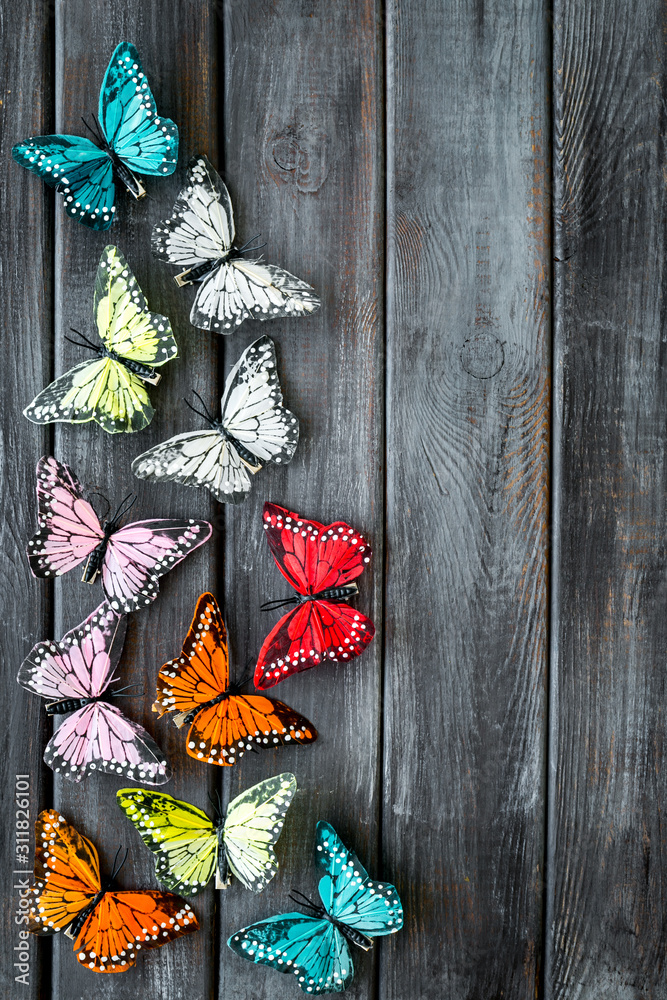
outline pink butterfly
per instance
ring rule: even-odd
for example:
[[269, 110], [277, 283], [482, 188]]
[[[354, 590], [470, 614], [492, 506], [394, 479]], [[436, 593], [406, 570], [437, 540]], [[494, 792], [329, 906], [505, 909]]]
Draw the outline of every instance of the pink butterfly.
[[113, 610], [128, 613], [151, 603], [158, 594], [158, 579], [209, 538], [213, 528], [207, 521], [166, 519], [139, 521], [120, 527], [119, 522], [127, 505], [123, 503], [112, 519], [102, 525], [91, 505], [83, 498], [81, 485], [72, 471], [52, 457], [42, 457], [37, 465], [38, 531], [28, 544], [28, 557], [31, 570], [36, 577], [50, 577], [62, 575], [87, 559], [83, 580], [92, 583], [101, 570], [103, 588]]
[[116, 614], [105, 600], [86, 620], [66, 634], [60, 642], [47, 641], [36, 644], [21, 666], [17, 679], [23, 688], [51, 701], [45, 706], [48, 714], [72, 713], [57, 730], [46, 747], [44, 759], [50, 767], [72, 781], [79, 782], [92, 770], [118, 774], [149, 785], [163, 784], [171, 778], [171, 769], [167, 760], [149, 734], [139, 725], [126, 719], [120, 711], [104, 698], [114, 698], [114, 690], [108, 690], [121, 655], [126, 629], [126, 616]]

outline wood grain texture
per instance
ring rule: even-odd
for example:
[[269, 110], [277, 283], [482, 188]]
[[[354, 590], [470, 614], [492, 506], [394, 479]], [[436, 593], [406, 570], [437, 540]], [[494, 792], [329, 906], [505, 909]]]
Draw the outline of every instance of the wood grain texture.
[[[371, 0], [228, 3], [225, 22], [224, 167], [235, 205], [239, 239], [261, 232], [265, 258], [312, 283], [323, 300], [322, 310], [310, 318], [268, 323], [248, 322], [224, 344], [227, 370], [245, 346], [266, 332], [276, 343], [286, 404], [300, 417], [301, 438], [294, 460], [285, 469], [269, 468], [255, 476], [251, 497], [242, 507], [226, 512], [225, 608], [238, 672], [255, 663], [262, 641], [279, 615], [257, 611], [261, 603], [289, 592], [268, 551], [260, 516], [266, 498], [324, 523], [343, 518], [370, 539], [374, 553], [371, 568], [362, 576], [356, 605], [375, 620], [379, 634], [362, 656], [350, 664], [327, 664], [291, 678], [269, 691], [306, 715], [321, 733], [315, 746], [247, 757], [228, 776], [231, 794], [270, 774], [292, 768], [300, 785], [279, 845], [282, 869], [259, 899], [234, 886], [221, 902], [219, 996], [290, 998], [300, 994], [294, 979], [242, 961], [226, 947], [227, 936], [246, 924], [294, 907], [287, 896], [292, 887], [316, 895], [317, 878], [313, 864], [315, 824], [327, 818], [373, 872], [378, 868], [380, 671], [382, 602], [383, 487], [381, 465], [383, 370], [383, 223], [381, 30], [378, 4]], [[356, 972], [351, 997], [375, 998], [374, 958], [355, 949]]]
[[[34, 643], [48, 634], [50, 626], [50, 594], [30, 574], [24, 548], [31, 531], [32, 511], [26, 500], [33, 490], [35, 457], [46, 447], [50, 434], [20, 416], [23, 408], [50, 377], [52, 362], [52, 217], [45, 191], [11, 160], [11, 146], [30, 135], [48, 129], [52, 119], [50, 26], [45, 5], [33, 1], [5, 11], [2, 20], [5, 59], [0, 99], [0, 299], [5, 328], [0, 343], [4, 417], [0, 459], [3, 505], [0, 535], [0, 591], [3, 595], [0, 690], [4, 721], [0, 743], [1, 777], [0, 804], [3, 827], [3, 902], [0, 941], [0, 993], [5, 996], [41, 997], [42, 956], [32, 935], [27, 941], [29, 957], [27, 964], [15, 949], [23, 944], [20, 902], [26, 878], [32, 874], [33, 823], [50, 790], [50, 773], [42, 761], [45, 727], [41, 703], [15, 683], [18, 668]], [[29, 854], [17, 850], [16, 822], [25, 823], [26, 811], [16, 812], [16, 774], [29, 774]], [[13, 965], [28, 966], [26, 980], [16, 981], [26, 970]]]
[[[80, 350], [63, 341], [71, 326], [91, 336], [93, 287], [100, 254], [107, 243], [118, 243], [154, 311], [170, 316], [180, 356], [163, 368], [161, 385], [150, 392], [157, 413], [148, 429], [135, 435], [107, 435], [97, 426], [58, 425], [54, 454], [69, 463], [81, 480], [103, 491], [114, 508], [131, 490], [139, 495], [131, 517], [213, 517], [215, 510], [207, 492], [142, 482], [131, 476], [130, 461], [144, 449], [185, 428], [189, 412], [181, 401], [194, 385], [205, 397], [217, 392], [218, 344], [189, 325], [189, 303], [174, 283], [172, 270], [155, 261], [150, 252], [150, 233], [155, 222], [169, 214], [176, 194], [184, 182], [186, 162], [196, 152], [217, 153], [216, 21], [205, 3], [114, 4], [68, 0], [58, 5], [56, 17], [57, 126], [62, 132], [81, 132], [80, 115], [97, 109], [98, 93], [111, 53], [122, 39], [136, 44], [160, 111], [177, 122], [180, 132], [179, 166], [169, 179], [147, 178], [148, 197], [135, 205], [121, 190], [118, 194], [117, 220], [107, 233], [94, 233], [64, 217], [60, 203], [56, 208], [57, 234], [55, 264], [57, 372], [69, 367], [79, 358]], [[125, 682], [142, 682], [143, 696], [125, 700], [122, 708], [151, 732], [170, 758], [175, 775], [164, 790], [206, 808], [213, 777], [184, 753], [184, 733], [150, 712], [159, 666], [179, 652], [199, 593], [215, 586], [221, 564], [218, 534], [161, 581], [160, 594], [152, 606], [131, 616], [120, 674]], [[210, 959], [215, 925], [213, 888], [209, 888], [194, 904], [201, 931], [141, 957], [132, 973], [94, 977], [78, 965], [66, 938], [54, 948], [53, 997], [67, 1000], [94, 995], [122, 1000], [139, 996], [210, 997], [214, 988], [213, 964]], [[59, 779], [56, 783], [56, 807], [96, 844], [106, 871], [120, 843], [130, 848], [130, 856], [118, 879], [123, 887], [157, 888], [151, 856], [115, 805], [115, 791], [132, 782], [101, 775], [87, 779], [79, 786]], [[80, 621], [103, 599], [101, 587], [87, 588], [74, 572], [59, 582], [56, 597], [56, 630], [59, 635]]]
[[613, 3], [582, 4], [558, 0], [554, 10], [554, 141], [556, 258], [557, 322], [555, 326], [554, 464], [556, 545], [551, 720], [552, 787], [550, 797], [547, 998], [665, 998], [665, 776], [664, 660], [667, 640], [665, 617], [665, 349], [664, 314], [665, 202], [664, 167], [665, 7], [656, 0], [644, 0], [629, 7]]
[[387, 547], [383, 851], [386, 878], [397, 883], [405, 906], [407, 926], [381, 952], [386, 998], [531, 998], [536, 995], [540, 966], [545, 743], [547, 491], [549, 395], [549, 238], [548, 33], [544, 10], [535, 3], [390, 4], [388, 29]]

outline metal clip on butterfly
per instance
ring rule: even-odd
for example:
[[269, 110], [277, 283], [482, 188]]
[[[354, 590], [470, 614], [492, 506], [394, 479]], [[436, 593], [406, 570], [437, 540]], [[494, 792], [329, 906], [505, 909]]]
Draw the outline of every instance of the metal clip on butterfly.
[[171, 890], [188, 895], [195, 894], [208, 883], [215, 871], [217, 889], [225, 888], [231, 884], [231, 871], [248, 890], [260, 893], [277, 873], [278, 863], [273, 849], [281, 833], [285, 817], [297, 788], [295, 776], [288, 772], [267, 779], [251, 787], [232, 800], [225, 814], [218, 799], [213, 822], [201, 809], [167, 794], [128, 788], [117, 791], [118, 805], [135, 827], [147, 847], [155, 856], [155, 870], [158, 881]]
[[94, 771], [116, 774], [152, 785], [159, 785], [169, 781], [172, 772], [166, 757], [143, 727], [127, 719], [109, 700], [127, 695], [129, 687], [110, 688], [116, 681], [114, 674], [120, 660], [127, 626], [126, 617], [116, 614], [105, 601], [80, 624], [70, 631], [58, 642], [48, 640], [35, 645], [21, 666], [17, 678], [19, 684], [32, 693], [48, 699], [46, 710], [49, 715], [72, 713], [57, 730], [46, 747], [43, 759], [53, 770], [69, 780], [78, 782]]
[[80, 965], [99, 973], [121, 973], [134, 965], [141, 949], [157, 948], [198, 929], [197, 919], [187, 902], [173, 893], [153, 890], [115, 891], [112, 882], [120, 869], [117, 852], [111, 877], [103, 881], [100, 876], [99, 860], [96, 848], [54, 809], [40, 812], [35, 825], [36, 844], [34, 869], [35, 885], [32, 890], [35, 897], [29, 912], [28, 930], [38, 935], [52, 935], [60, 930], [74, 940], [74, 950]]
[[191, 311], [190, 322], [196, 327], [224, 334], [232, 333], [247, 317], [264, 320], [287, 316], [301, 316], [316, 311], [321, 304], [312, 287], [283, 269], [265, 263], [260, 259], [248, 260], [241, 255], [255, 252], [262, 247], [251, 246], [252, 240], [238, 249], [233, 246], [235, 231], [231, 200], [227, 187], [204, 155], [193, 157], [188, 167], [188, 181], [176, 200], [172, 216], [154, 227], [151, 240], [153, 254], [160, 260], [186, 268], [174, 278], [178, 285], [201, 282]]
[[84, 122], [95, 140], [69, 135], [53, 135], [33, 137], [15, 146], [12, 151], [13, 158], [63, 195], [66, 212], [87, 227], [100, 231], [108, 230], [116, 212], [114, 180], [118, 180], [135, 200], [145, 197], [145, 189], [133, 172], [155, 176], [167, 176], [175, 170], [178, 154], [178, 130], [173, 121], [158, 115], [156, 104], [146, 79], [137, 50], [131, 43], [123, 42], [117, 46], [108, 65], [99, 97], [99, 121], [93, 116], [94, 128]]
[[243, 928], [229, 938], [228, 945], [238, 955], [252, 962], [268, 965], [278, 971], [295, 975], [302, 991], [314, 995], [344, 991], [352, 982], [354, 971], [348, 941], [366, 951], [372, 946], [372, 938], [397, 932], [403, 925], [403, 913], [400, 899], [394, 885], [372, 881], [354, 853], [347, 849], [329, 823], [321, 822], [317, 824], [315, 861], [326, 874], [320, 880], [319, 889], [322, 905], [316, 904], [300, 893], [293, 893], [292, 898], [309, 913], [292, 912], [278, 915]]
[[155, 412], [143, 383], [157, 385], [162, 377], [155, 369], [177, 356], [177, 347], [168, 318], [149, 311], [143, 294], [123, 255], [115, 246], [109, 245], [103, 251], [98, 268], [94, 293], [94, 316], [101, 342], [98, 346], [80, 333], [83, 343], [67, 338], [70, 342], [93, 350], [98, 357], [80, 363], [43, 389], [23, 412], [28, 419], [37, 424], [65, 421], [71, 423], [97, 422], [108, 433], [135, 432], [143, 429], [150, 423]]
[[221, 404], [221, 417], [218, 421], [209, 413], [200, 397], [195, 393], [206, 413], [201, 414], [186, 401], [187, 405], [210, 424], [210, 429], [180, 434], [160, 443], [139, 456], [132, 462], [132, 470], [138, 478], [154, 481], [175, 481], [190, 487], [206, 487], [219, 502], [236, 504], [245, 501], [252, 483], [248, 472], [255, 474], [265, 462], [288, 464], [294, 455], [298, 441], [299, 429], [297, 418], [283, 406], [274, 345], [269, 337], [263, 337], [251, 344], [244, 352], [228, 376]]
[[326, 526], [268, 502], [264, 505], [263, 518], [267, 541], [280, 572], [298, 593], [293, 597], [263, 604], [263, 611], [296, 604], [296, 608], [283, 616], [266, 638], [259, 654], [254, 680], [255, 686], [260, 689], [271, 687], [294, 673], [305, 670], [326, 660], [347, 661], [361, 654], [376, 633], [372, 621], [343, 601], [359, 592], [355, 581], [370, 561], [372, 550], [361, 534], [342, 521]]
[[247, 750], [268, 749], [290, 744], [307, 745], [317, 740], [317, 732], [309, 721], [284, 703], [258, 695], [240, 694], [240, 686], [229, 685], [229, 660], [226, 628], [215, 598], [206, 592], [198, 600], [191, 626], [183, 644], [181, 655], [165, 664], [159, 672], [156, 700], [152, 708], [161, 716], [168, 712], [177, 711], [174, 721], [179, 728], [186, 724], [190, 725], [186, 744], [187, 752], [193, 758], [219, 765], [233, 765]]
[[37, 464], [38, 531], [28, 544], [27, 554], [33, 575], [46, 578], [63, 575], [87, 559], [83, 580], [92, 583], [101, 572], [103, 589], [113, 611], [132, 612], [151, 603], [159, 592], [158, 579], [211, 537], [212, 527], [209, 522], [191, 519], [185, 520], [166, 519], [139, 521], [120, 527], [119, 521], [130, 498], [125, 499], [114, 516], [103, 526], [89, 502], [84, 499], [81, 485], [71, 469], [51, 457], [43, 457]]

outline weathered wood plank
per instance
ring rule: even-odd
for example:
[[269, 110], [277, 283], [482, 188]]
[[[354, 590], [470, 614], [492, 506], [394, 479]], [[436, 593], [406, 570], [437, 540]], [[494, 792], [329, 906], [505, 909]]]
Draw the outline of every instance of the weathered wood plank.
[[554, 459], [556, 548], [554, 555], [555, 611], [553, 633], [550, 822], [548, 859], [547, 998], [665, 997], [664, 956], [665, 837], [663, 816], [667, 795], [664, 772], [665, 717], [664, 657], [667, 641], [665, 614], [665, 339], [663, 313], [665, 238], [664, 132], [665, 42], [664, 4], [643, 0], [630, 6], [607, 2], [588, 4], [557, 0], [554, 11], [554, 155], [555, 275], [558, 311], [555, 333]]
[[548, 31], [542, 4], [429, 0], [420, 4], [389, 4], [388, 13], [387, 586], [383, 848], [386, 878], [397, 883], [406, 908], [406, 929], [383, 947], [384, 997], [534, 998], [540, 969], [546, 658], [546, 584], [549, 385], [549, 234]]
[[[227, 4], [224, 32], [225, 53], [224, 154], [226, 177], [235, 201], [239, 236], [245, 239], [261, 230], [265, 258], [312, 282], [323, 300], [322, 310], [311, 318], [267, 323], [249, 322], [224, 343], [227, 369], [247, 344], [266, 332], [276, 341], [285, 398], [301, 421], [301, 439], [294, 461], [284, 469], [270, 468], [256, 475], [250, 500], [226, 513], [226, 614], [239, 673], [255, 662], [261, 643], [278, 616], [258, 611], [261, 603], [286, 592], [266, 545], [261, 520], [262, 501], [270, 499], [323, 522], [343, 518], [368, 535], [375, 553], [371, 571], [362, 577], [357, 605], [381, 626], [383, 515], [381, 457], [383, 375], [382, 354], [383, 219], [381, 30], [376, 0], [348, 0], [333, 4], [319, 0], [306, 4], [263, 2]], [[272, 691], [309, 717], [321, 733], [315, 746], [246, 757], [229, 777], [231, 794], [268, 775], [292, 768], [300, 787], [280, 844], [282, 871], [258, 899], [236, 886], [228, 890], [220, 907], [219, 996], [293, 998], [299, 991], [292, 979], [242, 961], [228, 950], [225, 941], [240, 926], [295, 906], [287, 897], [291, 887], [317, 894], [313, 857], [315, 821], [328, 818], [374, 872], [378, 868], [380, 662], [382, 629], [363, 657], [349, 665], [326, 665], [288, 679]], [[375, 997], [373, 959], [357, 952], [354, 996]]]
[[[0, 697], [4, 721], [0, 743], [2, 770], [0, 805], [3, 818], [3, 868], [5, 872], [0, 942], [0, 992], [4, 996], [22, 996], [28, 999], [41, 997], [43, 957], [33, 937], [21, 938], [27, 929], [21, 921], [20, 903], [28, 876], [32, 882], [33, 823], [51, 788], [50, 773], [42, 761], [45, 724], [40, 703], [16, 684], [16, 671], [34, 643], [50, 633], [49, 591], [31, 577], [24, 547], [32, 531], [32, 506], [27, 500], [34, 490], [34, 466], [39, 455], [48, 447], [49, 433], [29, 423], [20, 413], [50, 376], [52, 364], [52, 297], [51, 260], [53, 231], [49, 200], [39, 184], [11, 160], [11, 147], [28, 136], [49, 129], [52, 119], [51, 57], [47, 6], [35, 1], [6, 9], [2, 17], [4, 64], [0, 112], [0, 217], [0, 298], [5, 328], [0, 343], [4, 415], [1, 453], [3, 512], [0, 534], [0, 589], [4, 601]], [[17, 812], [16, 775], [30, 775], [20, 785], [29, 801], [29, 810]], [[29, 811], [28, 829], [19, 835], [30, 834], [28, 854], [19, 849], [16, 823], [24, 824]], [[29, 958], [25, 964], [16, 948], [27, 943]], [[27, 964], [27, 977], [19, 983], [14, 977], [24, 975]]]
[[[116, 223], [107, 234], [94, 234], [64, 218], [60, 204], [57, 208], [56, 285], [56, 343], [58, 372], [78, 360], [80, 351], [63, 341], [70, 325], [90, 335], [93, 284], [101, 251], [107, 243], [117, 243], [126, 256], [152, 308], [171, 317], [180, 356], [164, 368], [161, 386], [150, 391], [157, 411], [150, 428], [135, 435], [108, 436], [98, 427], [61, 425], [56, 432], [55, 456], [70, 463], [82, 481], [93, 483], [108, 496], [113, 508], [130, 490], [140, 496], [131, 517], [170, 516], [212, 517], [214, 506], [205, 492], [145, 483], [132, 477], [129, 463], [139, 452], [187, 426], [187, 413], [181, 399], [194, 385], [205, 397], [215, 393], [217, 384], [217, 342], [193, 329], [188, 322], [189, 301], [173, 282], [171, 270], [151, 258], [150, 233], [154, 223], [169, 213], [190, 156], [199, 151], [216, 156], [217, 86], [215, 68], [216, 22], [207, 3], [110, 4], [68, 0], [57, 7], [57, 126], [64, 131], [81, 132], [80, 115], [95, 110], [104, 71], [116, 44], [125, 39], [137, 45], [160, 111], [177, 121], [180, 131], [179, 167], [171, 179], [147, 179], [148, 198], [135, 205], [120, 191]], [[160, 664], [179, 652], [199, 592], [216, 585], [220, 539], [216, 536], [162, 581], [160, 596], [150, 608], [131, 616], [121, 670], [124, 681], [141, 681], [145, 696], [126, 700], [126, 712], [146, 726], [170, 757], [175, 775], [165, 790], [206, 807], [212, 776], [184, 754], [184, 733], [150, 713]], [[199, 933], [140, 958], [134, 971], [121, 976], [94, 977], [77, 964], [66, 939], [55, 950], [53, 996], [64, 1000], [91, 992], [119, 1000], [141, 996], [211, 996], [214, 988], [212, 953], [215, 900], [212, 887], [193, 904], [202, 925]], [[152, 859], [115, 805], [116, 788], [132, 783], [100, 774], [75, 787], [71, 782], [57, 781], [57, 807], [97, 844], [106, 871], [120, 843], [131, 848], [130, 856], [118, 880], [124, 886], [156, 887]], [[103, 599], [101, 588], [87, 589], [73, 574], [59, 585], [56, 621], [58, 635], [78, 622]]]

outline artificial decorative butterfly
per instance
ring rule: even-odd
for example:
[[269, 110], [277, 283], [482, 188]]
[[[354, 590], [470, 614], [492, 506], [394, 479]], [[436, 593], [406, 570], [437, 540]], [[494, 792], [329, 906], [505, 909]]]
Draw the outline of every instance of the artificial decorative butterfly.
[[207, 521], [166, 519], [139, 521], [120, 527], [120, 521], [129, 508], [127, 497], [113, 517], [102, 525], [91, 505], [83, 497], [81, 485], [72, 470], [52, 457], [42, 457], [37, 464], [38, 531], [28, 544], [28, 560], [34, 576], [47, 578], [64, 574], [86, 560], [83, 581], [92, 584], [100, 572], [105, 595], [114, 611], [131, 612], [152, 602], [159, 592], [158, 579], [211, 537], [212, 527]]
[[298, 419], [282, 405], [282, 394], [278, 378], [274, 343], [266, 336], [248, 346], [228, 376], [221, 406], [221, 417], [218, 421], [207, 411], [200, 415], [209, 423], [210, 429], [180, 434], [159, 444], [137, 457], [132, 464], [132, 470], [137, 477], [152, 480], [175, 481], [191, 487], [205, 486], [219, 502], [238, 503], [245, 501], [252, 484], [248, 472], [256, 473], [265, 461], [286, 464], [291, 461], [297, 446], [299, 431]]
[[243, 254], [256, 252], [259, 248], [246, 244], [238, 249], [233, 246], [235, 231], [231, 201], [227, 187], [204, 155], [193, 157], [188, 167], [188, 181], [176, 200], [172, 216], [154, 227], [151, 240], [153, 254], [161, 260], [186, 268], [174, 278], [178, 285], [201, 282], [190, 315], [190, 321], [196, 327], [228, 335], [248, 317], [265, 320], [286, 316], [298, 316], [314, 312], [321, 303], [311, 286], [282, 269], [259, 260], [246, 260]]
[[161, 668], [158, 678], [157, 697], [152, 709], [161, 715], [171, 711], [179, 711], [173, 720], [180, 729], [186, 723], [190, 724], [186, 745], [187, 752], [191, 757], [220, 765], [232, 765], [248, 750], [264, 748], [272, 749], [279, 745], [308, 744], [317, 740], [317, 732], [309, 721], [282, 702], [269, 699], [260, 695], [245, 695], [229, 683], [229, 668], [227, 634], [216, 600], [210, 593], [204, 593], [198, 600], [193, 619], [180, 656], [170, 661]]
[[194, 894], [208, 883], [215, 871], [217, 888], [226, 888], [231, 882], [231, 871], [249, 891], [260, 893], [277, 873], [278, 863], [273, 849], [281, 833], [285, 816], [296, 790], [296, 779], [292, 773], [284, 773], [259, 782], [231, 801], [225, 817], [219, 808], [212, 822], [203, 811], [190, 804], [163, 793], [128, 788], [117, 791], [118, 805], [134, 825], [147, 847], [156, 855], [155, 870], [158, 881], [169, 889], [187, 895]]
[[295, 975], [302, 991], [315, 995], [345, 990], [352, 980], [354, 971], [348, 941], [368, 951], [372, 945], [372, 938], [397, 932], [403, 925], [403, 913], [400, 899], [394, 886], [372, 881], [354, 853], [346, 848], [330, 824], [319, 822], [316, 833], [316, 863], [325, 873], [318, 884], [322, 905], [314, 903], [301, 894], [294, 893], [291, 898], [311, 912], [291, 912], [275, 916], [239, 930], [229, 938], [228, 945], [237, 954], [253, 962], [268, 965], [281, 972]]
[[61, 931], [74, 940], [74, 950], [80, 965], [99, 973], [117, 973], [125, 971], [135, 964], [139, 950], [156, 948], [198, 929], [197, 919], [187, 902], [173, 893], [153, 890], [115, 891], [112, 883], [121, 866], [115, 864], [110, 879], [101, 880], [98, 854], [92, 843], [80, 834], [54, 809], [40, 812], [35, 825], [36, 842], [34, 872], [36, 883], [32, 890], [36, 897], [30, 908], [28, 929], [37, 935], [50, 935]]
[[117, 774], [152, 785], [159, 785], [169, 781], [172, 772], [166, 757], [143, 727], [127, 719], [109, 700], [122, 694], [125, 689], [113, 690], [110, 686], [118, 679], [113, 676], [120, 659], [126, 631], [126, 617], [116, 614], [105, 601], [79, 625], [70, 631], [58, 642], [48, 640], [35, 645], [21, 666], [17, 678], [19, 685], [47, 700], [46, 710], [49, 715], [71, 713], [58, 729], [47, 745], [43, 760], [56, 772], [77, 783], [93, 771]]
[[359, 655], [374, 637], [375, 629], [371, 620], [342, 601], [359, 592], [355, 580], [371, 560], [371, 548], [361, 535], [343, 521], [326, 526], [307, 519], [267, 501], [263, 510], [264, 527], [269, 546], [280, 571], [298, 594], [292, 598], [270, 602], [263, 608], [269, 609], [292, 605], [297, 606], [281, 618], [265, 640], [260, 651], [254, 677], [255, 686], [260, 689], [271, 687], [292, 674], [309, 668], [327, 659], [347, 661]]
[[12, 151], [13, 158], [63, 195], [67, 213], [89, 228], [103, 232], [111, 226], [115, 213], [115, 179], [137, 200], [145, 196], [145, 189], [133, 172], [155, 176], [167, 176], [175, 171], [178, 153], [178, 130], [173, 121], [158, 115], [155, 101], [147, 82], [136, 47], [124, 41], [116, 47], [108, 66], [99, 96], [99, 120], [94, 117], [95, 129], [85, 123], [95, 139], [69, 135], [53, 135], [33, 137], [15, 146]]
[[44, 424], [60, 421], [79, 424], [95, 420], [108, 433], [140, 431], [149, 424], [154, 414], [144, 382], [157, 386], [161, 376], [154, 370], [176, 356], [177, 347], [168, 318], [149, 311], [142, 292], [125, 259], [117, 247], [109, 245], [103, 251], [97, 273], [94, 295], [94, 315], [101, 342], [100, 347], [81, 334], [83, 344], [68, 338], [72, 343], [92, 349], [98, 357], [78, 364], [42, 390], [23, 412], [33, 423]]

